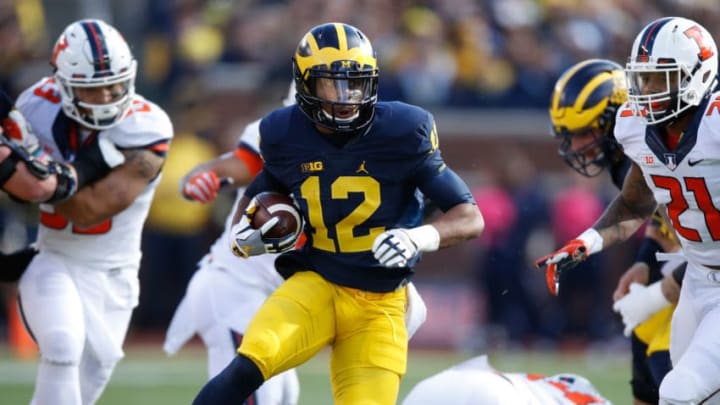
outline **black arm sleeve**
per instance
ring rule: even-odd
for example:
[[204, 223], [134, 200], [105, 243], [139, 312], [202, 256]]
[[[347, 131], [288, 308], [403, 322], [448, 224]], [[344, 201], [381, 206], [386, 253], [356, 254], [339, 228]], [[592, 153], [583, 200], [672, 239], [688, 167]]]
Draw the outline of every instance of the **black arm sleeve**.
[[662, 277], [661, 270], [661, 266], [658, 262], [655, 255], [656, 252], [662, 252], [663, 250], [661, 246], [658, 242], [651, 238], [643, 238], [643, 239], [635, 257], [635, 262], [639, 262], [646, 263], [650, 269], [649, 278], [649, 283], [652, 283], [661, 279]]
[[87, 184], [91, 183], [100, 179], [107, 175], [112, 169], [105, 160], [100, 149], [99, 141], [99, 137], [96, 135], [91, 143], [80, 148], [76, 157], [72, 163], [77, 174], [77, 188], [80, 188]]
[[687, 266], [687, 262], [684, 262], [673, 270], [672, 272], [672, 276], [679, 286], [682, 286], [682, 283]]

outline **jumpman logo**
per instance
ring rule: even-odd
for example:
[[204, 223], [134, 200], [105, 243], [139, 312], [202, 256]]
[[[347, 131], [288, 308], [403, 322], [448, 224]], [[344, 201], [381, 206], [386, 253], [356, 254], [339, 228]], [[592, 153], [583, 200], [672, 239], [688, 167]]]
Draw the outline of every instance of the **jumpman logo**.
[[356, 173], [362, 173], [370, 175], [369, 174], [369, 173], [365, 167], [366, 163], [366, 161], [362, 161], [362, 162], [359, 167], [356, 171]]

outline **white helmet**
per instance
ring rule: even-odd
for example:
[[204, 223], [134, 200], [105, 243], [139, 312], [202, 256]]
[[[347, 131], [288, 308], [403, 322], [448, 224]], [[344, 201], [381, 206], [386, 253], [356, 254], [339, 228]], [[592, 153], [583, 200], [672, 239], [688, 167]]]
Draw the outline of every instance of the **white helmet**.
[[[64, 113], [84, 126], [100, 130], [107, 129], [117, 124], [127, 113], [135, 93], [135, 80], [137, 64], [125, 40], [117, 30], [108, 24], [98, 19], [85, 19], [70, 24], [59, 37], [54, 48], [51, 63], [55, 70], [54, 74], [60, 91]], [[124, 90], [119, 99], [107, 104], [91, 104], [80, 101], [73, 92], [75, 88], [101, 87], [118, 83], [124, 84]]]
[[[649, 124], [657, 124], [678, 117], [683, 111], [700, 104], [703, 98], [713, 90], [717, 81], [718, 61], [717, 47], [712, 37], [706, 29], [694, 21], [679, 17], [666, 17], [654, 21], [646, 26], [635, 39], [630, 58], [626, 66], [626, 72], [629, 90], [628, 99], [638, 113], [645, 114], [645, 118]], [[643, 89], [653, 73], [664, 75], [665, 89], [658, 92], [643, 94]]]

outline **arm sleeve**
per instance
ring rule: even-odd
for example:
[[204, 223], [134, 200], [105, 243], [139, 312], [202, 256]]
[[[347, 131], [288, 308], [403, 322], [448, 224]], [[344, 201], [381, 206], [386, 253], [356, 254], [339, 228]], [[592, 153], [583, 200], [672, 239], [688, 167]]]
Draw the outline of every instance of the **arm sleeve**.
[[662, 279], [661, 267], [656, 258], [655, 253], [663, 251], [661, 245], [653, 239], [647, 237], [642, 239], [640, 246], [635, 257], [635, 262], [646, 263], [649, 267], [650, 271], [649, 278], [649, 284]]
[[470, 203], [475, 204], [475, 201], [466, 183], [452, 170], [445, 166], [441, 172], [434, 176], [425, 178], [418, 186], [421, 192], [435, 204], [439, 208], [444, 212], [457, 205], [463, 203]]
[[284, 187], [281, 182], [265, 170], [261, 170], [257, 175], [252, 182], [247, 188], [244, 195], [247, 197], [251, 198], [260, 193], [266, 191], [276, 191], [285, 194], [290, 194], [289, 190]]

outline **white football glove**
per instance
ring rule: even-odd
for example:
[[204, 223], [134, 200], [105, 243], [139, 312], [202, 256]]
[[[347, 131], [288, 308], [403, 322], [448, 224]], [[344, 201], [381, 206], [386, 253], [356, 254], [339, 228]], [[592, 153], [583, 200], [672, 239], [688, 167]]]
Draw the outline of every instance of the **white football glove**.
[[393, 229], [382, 233], [376, 238], [373, 244], [372, 250], [376, 259], [385, 267], [392, 268], [405, 267], [409, 261], [418, 254], [418, 248], [413, 242], [405, 229]]
[[435, 227], [431, 225], [425, 225], [416, 228], [406, 229], [399, 228], [386, 231], [379, 235], [375, 240], [372, 247], [372, 251], [375, 257], [384, 267], [391, 268], [395, 268], [404, 267], [422, 251], [433, 251], [438, 249], [440, 237]]
[[301, 233], [302, 227], [295, 233], [282, 238], [265, 238], [264, 235], [279, 222], [280, 218], [274, 217], [269, 220], [258, 229], [254, 229], [250, 224], [247, 212], [253, 212], [257, 201], [253, 198], [238, 223], [232, 226], [230, 231], [231, 245], [232, 252], [237, 256], [244, 258], [267, 253], [280, 253], [288, 251], [294, 248], [298, 238]]
[[631, 283], [629, 287], [629, 293], [617, 301], [613, 305], [613, 310], [621, 315], [623, 323], [625, 327], [623, 332], [626, 337], [630, 336], [633, 329], [657, 312], [671, 304], [662, 293], [661, 284], [661, 280], [648, 286], [637, 283]]

